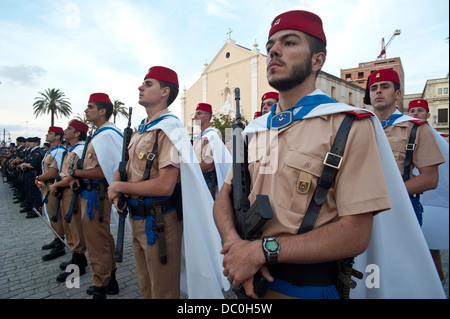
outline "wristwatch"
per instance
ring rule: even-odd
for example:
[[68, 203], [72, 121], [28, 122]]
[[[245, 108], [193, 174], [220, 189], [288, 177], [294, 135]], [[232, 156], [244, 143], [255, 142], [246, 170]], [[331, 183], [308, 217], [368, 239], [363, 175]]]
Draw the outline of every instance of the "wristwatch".
[[75, 177], [75, 169], [72, 169], [69, 174], [70, 176]]
[[278, 263], [277, 262], [280, 249], [280, 245], [278, 241], [273, 237], [264, 237], [263, 239], [262, 246], [263, 250], [267, 263], [272, 264]]

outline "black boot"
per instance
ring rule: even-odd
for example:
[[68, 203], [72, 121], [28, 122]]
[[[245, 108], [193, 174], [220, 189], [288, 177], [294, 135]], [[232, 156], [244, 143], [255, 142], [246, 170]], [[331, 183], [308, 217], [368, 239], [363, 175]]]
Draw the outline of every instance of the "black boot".
[[[109, 295], [114, 295], [119, 293], [119, 286], [115, 276], [116, 270], [117, 269], [114, 269], [111, 274], [111, 276], [110, 280], [108, 284], [105, 288], [106, 288], [106, 293]], [[87, 289], [86, 293], [91, 296], [94, 292], [95, 286], [91, 286]]]
[[25, 218], [28, 219], [40, 217], [33, 211], [29, 211], [31, 212], [28, 212]]
[[41, 260], [46, 261], [54, 259], [61, 256], [65, 255], [65, 246], [63, 242], [61, 240], [57, 239], [56, 239], [57, 241], [56, 246], [53, 248], [49, 254], [43, 256]]
[[[80, 276], [85, 274], [86, 272], [87, 261], [86, 258], [84, 254], [75, 253], [73, 254], [72, 263], [70, 264], [74, 264], [78, 266], [79, 270], [79, 274]], [[59, 282], [65, 282], [67, 278], [72, 272], [65, 271], [57, 276], [56, 280]]]
[[73, 254], [72, 257], [69, 261], [63, 262], [61, 263], [59, 267], [61, 270], [65, 270], [67, 266], [73, 263]]
[[60, 239], [56, 238], [50, 243], [42, 246], [42, 250], [47, 250], [55, 248], [59, 240]]
[[95, 285], [93, 292], [93, 299], [106, 299], [106, 287], [96, 287]]
[[32, 207], [28, 206], [24, 207], [24, 208], [20, 210], [20, 213], [23, 213], [32, 211]]

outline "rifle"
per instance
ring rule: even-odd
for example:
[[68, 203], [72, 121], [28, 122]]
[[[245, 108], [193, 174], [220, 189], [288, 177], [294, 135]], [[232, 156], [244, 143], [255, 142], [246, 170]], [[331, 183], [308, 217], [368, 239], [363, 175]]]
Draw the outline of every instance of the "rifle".
[[[78, 195], [80, 194], [81, 190], [79, 187], [74, 187], [75, 184], [73, 184], [72, 189], [73, 192], [71, 201], [69, 207], [68, 211], [64, 218], [67, 223], [70, 223], [74, 212], [77, 199]], [[91, 130], [89, 134], [86, 139], [81, 158], [78, 159], [76, 164], [76, 168], [78, 169], [82, 169], [87, 150], [88, 145], [92, 137], [95, 125], [92, 122]]]
[[[125, 220], [129, 210], [125, 206], [126, 199], [123, 194], [118, 201], [118, 208], [123, 210], [123, 212], [119, 214], [119, 221], [117, 233], [117, 237], [116, 250], [114, 256], [114, 260], [117, 262], [122, 262], [123, 254], [124, 236]], [[128, 146], [130, 142], [133, 131], [131, 128], [131, 124], [132, 106], [129, 109], [129, 115], [128, 126], [124, 130], [123, 136], [122, 159], [119, 165], [118, 171], [120, 177], [120, 181], [127, 181], [127, 177], [126, 166], [129, 159]]]
[[[55, 191], [54, 195], [56, 198], [56, 204], [54, 210], [53, 215], [50, 219], [51, 221], [56, 223], [57, 221], [59, 208], [60, 208], [61, 195], [61, 191], [60, 188], [57, 188], [56, 193]], [[56, 173], [55, 177], [55, 181], [57, 181], [57, 182], [61, 180], [59, 173]]]
[[[232, 189], [234, 216], [236, 229], [241, 238], [245, 240], [253, 240], [257, 239], [257, 233], [263, 226], [267, 220], [271, 219], [273, 215], [269, 199], [267, 195], [256, 195], [256, 200], [251, 206], [248, 198], [250, 191], [250, 185], [251, 183], [248, 168], [248, 148], [247, 143], [242, 134], [244, 127], [241, 119], [240, 106], [240, 89], [235, 87], [236, 113], [236, 123], [232, 125], [233, 135], [233, 172]], [[267, 289], [267, 281], [258, 271], [254, 277], [253, 283], [255, 292], [258, 297], [263, 297]], [[245, 290], [241, 287], [233, 288], [233, 290], [239, 299], [246, 299]]]

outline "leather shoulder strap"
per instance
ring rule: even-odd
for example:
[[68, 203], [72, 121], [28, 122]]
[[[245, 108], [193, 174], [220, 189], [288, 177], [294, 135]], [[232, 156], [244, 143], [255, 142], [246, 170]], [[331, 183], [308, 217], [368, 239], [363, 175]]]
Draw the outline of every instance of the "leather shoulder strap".
[[298, 231], [298, 234], [303, 234], [313, 229], [315, 223], [321, 208], [326, 199], [327, 194], [333, 183], [342, 162], [343, 156], [342, 157], [347, 141], [349, 132], [356, 115], [354, 114], [348, 113], [344, 119], [337, 133], [331, 149], [326, 155], [324, 161], [324, 168], [321, 176], [318, 180], [316, 188], [301, 225]]

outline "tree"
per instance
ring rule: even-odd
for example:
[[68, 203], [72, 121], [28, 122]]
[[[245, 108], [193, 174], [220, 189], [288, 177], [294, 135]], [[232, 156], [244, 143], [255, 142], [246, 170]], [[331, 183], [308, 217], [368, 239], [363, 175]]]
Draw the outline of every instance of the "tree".
[[116, 123], [116, 116], [120, 114], [121, 115], [128, 119], [129, 115], [128, 113], [128, 109], [123, 105], [126, 105], [122, 102], [118, 100], [114, 100], [113, 107], [113, 114], [112, 112], [113, 118], [113, 122]]
[[51, 115], [51, 126], [54, 126], [54, 119], [55, 115], [58, 119], [59, 116], [68, 117], [72, 112], [71, 106], [69, 101], [65, 98], [65, 94], [58, 89], [46, 89], [45, 93], [39, 92], [40, 96], [36, 97], [35, 100], [38, 100], [33, 103], [34, 114], [37, 116], [50, 113]]
[[74, 119], [75, 119], [82, 122], [86, 124], [89, 124], [89, 122], [86, 117], [86, 114], [80, 115], [78, 112], [77, 114]]
[[[231, 130], [232, 126], [236, 121], [236, 119], [227, 114], [228, 115], [222, 114], [218, 114], [220, 115], [214, 115], [213, 118], [210, 123], [211, 126], [219, 130], [221, 134], [222, 140], [225, 144], [226, 140], [226, 131], [227, 129]], [[245, 124], [247, 122], [246, 121], [243, 116], [241, 119]]]

